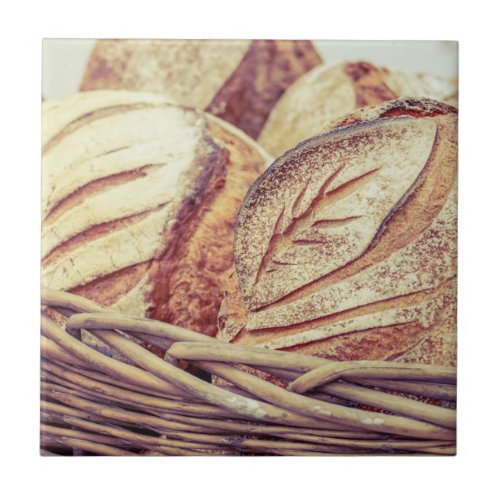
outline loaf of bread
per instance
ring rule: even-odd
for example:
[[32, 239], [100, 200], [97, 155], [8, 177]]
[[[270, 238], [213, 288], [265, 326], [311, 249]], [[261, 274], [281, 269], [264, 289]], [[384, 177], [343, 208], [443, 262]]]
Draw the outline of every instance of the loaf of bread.
[[293, 351], [336, 360], [381, 359], [455, 366], [456, 319], [457, 111], [455, 107], [432, 100], [407, 98], [360, 110], [329, 126], [322, 134], [304, 142], [275, 161], [250, 189], [238, 214], [235, 232], [235, 273], [230, 273], [227, 293], [219, 318], [220, 331], [218, 337], [227, 341]]
[[259, 137], [259, 143], [273, 155], [278, 156], [292, 148], [301, 141], [316, 135], [330, 122], [361, 107], [375, 105], [393, 99], [407, 96], [414, 97], [428, 97], [456, 105], [457, 99], [457, 87], [454, 81], [422, 73], [416, 74], [376, 67], [366, 62], [356, 62], [337, 65], [320, 65], [296, 81], [284, 94], [273, 109]]
[[83, 92], [43, 104], [42, 198], [42, 284], [55, 289], [71, 291], [132, 315], [152, 317], [211, 335], [216, 333], [218, 312], [222, 296], [220, 277], [232, 264], [232, 234], [235, 216], [247, 189], [270, 162], [270, 157], [251, 139], [234, 127], [215, 117], [170, 103], [167, 98], [159, 95], [117, 91]]
[[81, 90], [110, 89], [167, 93], [178, 103], [209, 112], [237, 126], [253, 138], [257, 137], [270, 111], [285, 89], [304, 73], [322, 61], [310, 41], [275, 41], [257, 40], [253, 41], [179, 40], [99, 40], [91, 53], [81, 86]]

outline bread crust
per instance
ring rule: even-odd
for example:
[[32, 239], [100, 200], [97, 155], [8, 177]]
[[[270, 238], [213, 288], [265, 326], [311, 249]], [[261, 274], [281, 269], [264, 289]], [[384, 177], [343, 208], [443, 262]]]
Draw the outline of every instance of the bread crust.
[[380, 106], [363, 109], [328, 126], [322, 135], [304, 142], [275, 161], [249, 190], [238, 215], [235, 232], [235, 252], [236, 272], [228, 276], [228, 291], [219, 316], [220, 338], [233, 342], [263, 345], [270, 348], [293, 350], [334, 359], [395, 359], [451, 365], [455, 365], [456, 243], [456, 108], [433, 100], [399, 99]]
[[376, 105], [392, 99], [408, 96], [416, 98], [427, 97], [457, 105], [457, 89], [454, 81], [422, 73], [413, 74], [402, 71], [383, 68], [362, 61], [330, 65], [323, 64], [316, 67], [291, 85], [276, 104], [259, 136], [259, 143], [274, 155], [279, 156], [300, 142], [319, 133], [328, 123], [361, 107]]
[[178, 103], [207, 111], [237, 126], [253, 138], [257, 137], [272, 107], [288, 86], [304, 73], [322, 61], [310, 41], [237, 40], [233, 41], [207, 40], [98, 40], [92, 52], [81, 85], [81, 90], [114, 89], [167, 93]]
[[44, 138], [43, 168], [42, 283], [52, 288], [69, 290], [130, 314], [167, 321], [211, 335], [216, 333], [216, 319], [222, 297], [219, 278], [232, 264], [232, 229], [237, 210], [247, 188], [264, 169], [270, 158], [256, 143], [221, 120], [171, 103], [164, 97], [124, 92], [94, 91], [64, 98], [56, 103], [49, 103], [44, 116], [44, 130], [49, 131]]

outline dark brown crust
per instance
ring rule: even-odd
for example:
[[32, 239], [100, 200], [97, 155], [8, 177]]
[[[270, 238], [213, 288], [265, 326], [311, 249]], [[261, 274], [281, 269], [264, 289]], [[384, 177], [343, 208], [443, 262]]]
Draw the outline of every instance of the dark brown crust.
[[217, 333], [217, 316], [223, 296], [221, 281], [224, 273], [232, 264], [232, 230], [237, 209], [246, 189], [265, 167], [265, 161], [253, 146], [235, 136], [218, 123], [210, 122], [210, 129], [214, 138], [224, 145], [226, 155], [216, 170], [222, 170], [223, 175], [212, 176], [195, 211], [189, 211], [188, 217], [179, 221], [165, 241], [164, 248], [172, 249], [155, 260], [151, 273], [154, 284], [152, 303], [155, 304], [149, 312], [150, 317], [185, 327], [212, 336]]
[[[181, 266], [189, 250], [190, 245], [195, 244], [193, 238], [205, 214], [220, 193], [224, 186], [227, 173], [228, 155], [225, 149], [222, 154], [212, 155], [206, 164], [205, 174], [198, 179], [196, 193], [191, 197], [184, 200], [176, 218], [176, 222], [169, 232], [165, 234], [163, 248], [167, 249], [155, 258], [150, 271], [151, 281], [154, 285], [152, 295], [146, 299], [153, 304], [147, 312], [148, 317], [162, 321], [170, 322], [187, 328], [187, 321], [195, 318], [184, 317], [183, 309], [189, 309], [191, 305], [187, 296], [182, 302], [184, 307], [176, 310], [170, 307], [171, 297], [176, 297], [179, 292], [183, 296], [186, 290], [179, 289], [179, 285], [176, 281], [176, 270]], [[181, 284], [194, 295], [199, 293], [197, 280], [203, 279], [203, 270], [199, 263], [190, 282]], [[210, 322], [200, 314], [195, 316], [196, 331], [205, 332], [210, 329]], [[209, 164], [213, 168], [208, 168]], [[192, 295], [189, 299], [193, 299]]]
[[257, 137], [274, 105], [288, 87], [303, 74], [322, 62], [310, 41], [283, 41], [260, 40], [253, 41], [248, 52], [238, 68], [220, 90], [206, 110], [235, 125], [253, 138]]
[[351, 78], [356, 96], [356, 103], [357, 107], [363, 107], [371, 105], [376, 105], [389, 100], [396, 99], [398, 96], [386, 85], [385, 80], [388, 74], [387, 70], [383, 68], [378, 68], [366, 62], [358, 62], [345, 65], [344, 72]]

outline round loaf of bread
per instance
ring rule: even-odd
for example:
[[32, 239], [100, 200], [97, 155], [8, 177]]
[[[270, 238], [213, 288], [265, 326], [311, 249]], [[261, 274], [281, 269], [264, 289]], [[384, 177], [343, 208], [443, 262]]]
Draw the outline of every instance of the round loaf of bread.
[[210, 115], [170, 103], [160, 95], [113, 91], [96, 91], [75, 94], [56, 101], [46, 102], [43, 107], [42, 202], [42, 284], [51, 288], [71, 291], [131, 315], [152, 317], [211, 335], [216, 333], [217, 315], [222, 297], [220, 286], [221, 275], [232, 265], [233, 226], [236, 214], [247, 189], [270, 162], [269, 156], [251, 139], [234, 127]]
[[259, 143], [273, 155], [279, 156], [302, 141], [317, 134], [330, 122], [361, 107], [375, 105], [400, 97], [428, 97], [456, 105], [457, 99], [457, 88], [454, 81], [422, 73], [415, 74], [377, 67], [367, 62], [346, 63], [338, 65], [320, 65], [296, 81], [284, 94], [273, 109], [259, 137]]
[[98, 40], [91, 54], [81, 85], [81, 90], [110, 89], [166, 93], [178, 103], [209, 112], [237, 126], [253, 138], [257, 137], [272, 107], [288, 86], [304, 73], [322, 61], [310, 41], [290, 41], [242, 40], [238, 41], [196, 40]]
[[332, 125], [322, 134], [304, 142], [275, 161], [250, 189], [239, 212], [235, 232], [235, 276], [229, 277], [228, 293], [221, 309], [219, 337], [228, 341], [294, 351], [337, 360], [378, 359], [437, 364], [454, 366], [456, 357], [456, 317], [457, 109], [449, 105], [430, 100], [401, 99], [361, 110]]

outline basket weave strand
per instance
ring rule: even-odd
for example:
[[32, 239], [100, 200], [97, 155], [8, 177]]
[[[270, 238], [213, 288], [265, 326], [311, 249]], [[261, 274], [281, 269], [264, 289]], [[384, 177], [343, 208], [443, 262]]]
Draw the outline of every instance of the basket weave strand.
[[[141, 454], [176, 455], [283, 455], [384, 454], [389, 453], [449, 455], [455, 453], [455, 421], [456, 373], [454, 368], [380, 361], [335, 362], [307, 356], [255, 347], [236, 346], [175, 326], [148, 319], [130, 317], [107, 309], [84, 298], [65, 292], [42, 290], [42, 449], [48, 454], [136, 455]], [[180, 358], [225, 382], [214, 385], [178, 367]], [[109, 347], [109, 351], [101, 352], [81, 340], [82, 330]], [[167, 349], [164, 360], [144, 347], [144, 341]], [[252, 370], [268, 373], [266, 379], [256, 376]]]

